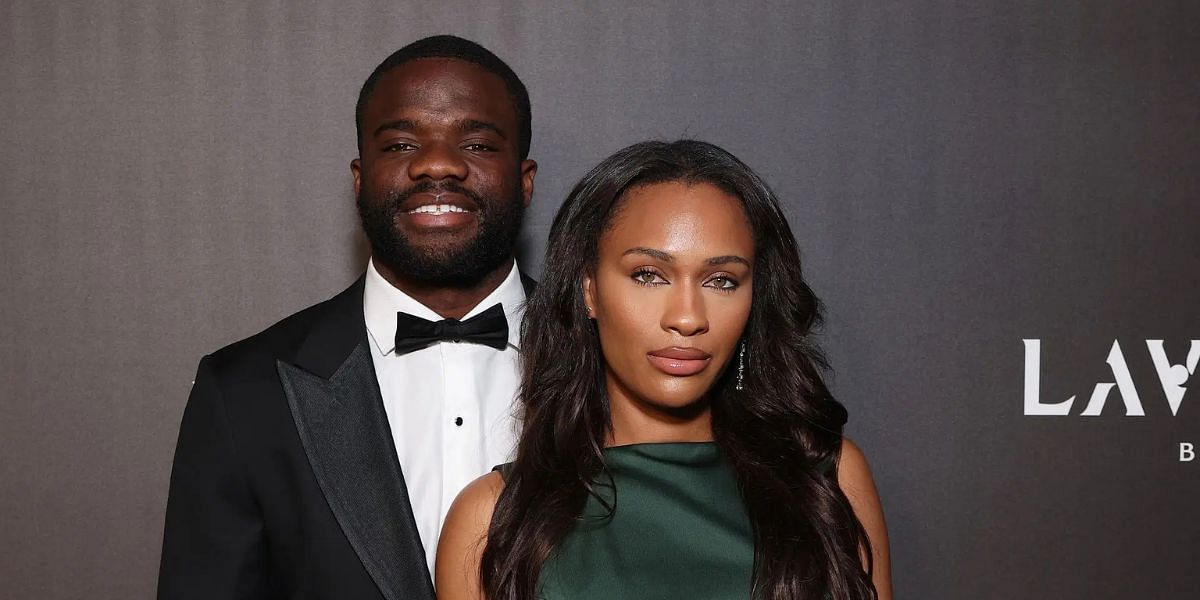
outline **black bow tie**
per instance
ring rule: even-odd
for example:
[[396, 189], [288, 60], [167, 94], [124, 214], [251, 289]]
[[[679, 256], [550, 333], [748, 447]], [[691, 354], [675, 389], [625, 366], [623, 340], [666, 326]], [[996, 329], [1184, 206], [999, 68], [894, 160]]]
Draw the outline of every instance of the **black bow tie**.
[[506, 348], [508, 340], [508, 324], [501, 304], [496, 304], [479, 314], [463, 321], [448, 319], [434, 322], [399, 311], [395, 341], [395, 352], [397, 356], [425, 348], [440, 341], [467, 342], [489, 346], [499, 350]]

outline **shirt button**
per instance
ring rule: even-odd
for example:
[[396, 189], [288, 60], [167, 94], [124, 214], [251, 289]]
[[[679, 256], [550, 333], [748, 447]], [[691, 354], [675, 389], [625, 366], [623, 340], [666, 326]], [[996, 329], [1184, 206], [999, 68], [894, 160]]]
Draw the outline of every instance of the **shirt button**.
[[455, 420], [455, 425], [458, 426], [462, 426], [463, 422], [463, 421], [462, 417], [457, 417]]

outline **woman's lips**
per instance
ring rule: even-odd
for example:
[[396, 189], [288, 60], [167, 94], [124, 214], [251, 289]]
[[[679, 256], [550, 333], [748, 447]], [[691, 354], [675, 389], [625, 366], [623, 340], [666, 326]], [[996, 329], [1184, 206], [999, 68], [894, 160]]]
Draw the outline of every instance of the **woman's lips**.
[[669, 375], [682, 377], [694, 375], [704, 370], [711, 361], [711, 355], [706, 352], [693, 348], [672, 347], [653, 351], [647, 353], [648, 360], [654, 367]]

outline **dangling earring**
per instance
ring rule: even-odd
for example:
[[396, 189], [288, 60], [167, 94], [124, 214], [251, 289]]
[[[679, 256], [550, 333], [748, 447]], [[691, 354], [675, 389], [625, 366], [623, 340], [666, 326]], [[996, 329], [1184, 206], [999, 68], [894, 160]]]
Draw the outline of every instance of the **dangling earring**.
[[738, 357], [738, 361], [736, 377], [735, 391], [744, 391], [744, 380], [745, 358], [745, 343], [744, 341], [740, 343]]

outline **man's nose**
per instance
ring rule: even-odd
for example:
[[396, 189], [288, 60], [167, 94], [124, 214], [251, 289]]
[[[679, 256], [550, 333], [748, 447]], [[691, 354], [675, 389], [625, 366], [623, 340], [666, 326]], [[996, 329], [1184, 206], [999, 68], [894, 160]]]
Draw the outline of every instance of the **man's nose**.
[[465, 180], [468, 173], [468, 167], [459, 150], [454, 144], [435, 142], [423, 145], [415, 154], [409, 164], [409, 177], [414, 181], [425, 178], [436, 180], [449, 179]]

